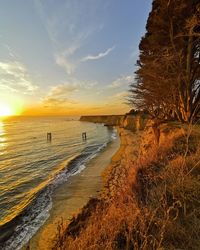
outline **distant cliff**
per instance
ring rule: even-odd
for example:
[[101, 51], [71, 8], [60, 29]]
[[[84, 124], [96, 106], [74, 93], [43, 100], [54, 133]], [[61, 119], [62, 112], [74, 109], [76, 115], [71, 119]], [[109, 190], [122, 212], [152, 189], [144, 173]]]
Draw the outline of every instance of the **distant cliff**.
[[124, 118], [124, 115], [100, 115], [98, 116], [82, 116], [80, 119], [80, 121], [90, 122], [97, 123], [103, 123], [108, 126], [114, 126], [119, 125], [123, 122]]
[[82, 116], [80, 119], [80, 121], [98, 123], [103, 123], [107, 126], [119, 126], [132, 131], [143, 130], [148, 120], [148, 117], [142, 114], [137, 114], [139, 115], [108, 115], [90, 116]]

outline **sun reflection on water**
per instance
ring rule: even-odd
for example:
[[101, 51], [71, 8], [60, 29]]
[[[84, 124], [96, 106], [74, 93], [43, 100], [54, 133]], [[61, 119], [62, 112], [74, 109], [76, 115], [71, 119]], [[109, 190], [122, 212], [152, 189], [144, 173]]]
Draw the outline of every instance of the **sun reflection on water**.
[[2, 136], [5, 132], [4, 125], [3, 121], [0, 121], [0, 136]]
[[4, 123], [3, 121], [0, 121], [0, 155], [3, 155], [5, 151], [4, 150], [7, 144], [6, 141], [5, 133], [6, 134], [5, 130]]

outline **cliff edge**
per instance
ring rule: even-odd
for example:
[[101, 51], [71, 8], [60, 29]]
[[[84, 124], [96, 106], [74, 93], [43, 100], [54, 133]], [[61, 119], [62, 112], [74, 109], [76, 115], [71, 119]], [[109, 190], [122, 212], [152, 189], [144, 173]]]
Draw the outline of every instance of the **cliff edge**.
[[113, 157], [111, 163], [102, 175], [104, 179], [104, 186], [98, 198], [92, 198], [77, 216], [72, 219], [67, 227], [60, 227], [56, 243], [53, 249], [92, 249], [96, 250], [109, 249], [200, 249], [200, 204], [199, 200], [200, 192], [200, 147], [199, 143], [200, 135], [200, 127], [196, 127], [184, 126], [176, 123], [155, 125], [154, 121], [148, 120], [144, 129], [139, 129], [135, 131], [125, 129], [122, 126], [117, 129], [121, 139], [121, 146], [119, 150]]
[[106, 126], [117, 126], [122, 127], [125, 129], [126, 129], [130, 130], [134, 132], [138, 130], [143, 130], [145, 127], [148, 120], [148, 116], [143, 114], [134, 115], [130, 115], [126, 114], [128, 115], [107, 115], [89, 116], [81, 116], [80, 121], [87, 122], [98, 123], [102, 123]]

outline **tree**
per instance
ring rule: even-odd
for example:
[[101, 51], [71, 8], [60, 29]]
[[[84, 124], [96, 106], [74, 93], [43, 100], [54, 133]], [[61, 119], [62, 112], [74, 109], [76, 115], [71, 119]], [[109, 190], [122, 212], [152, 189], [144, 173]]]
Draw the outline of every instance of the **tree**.
[[145, 35], [142, 39], [139, 46], [140, 52], [140, 56], [137, 64], [138, 68], [136, 72], [136, 83], [130, 84], [130, 97], [129, 101], [138, 109], [146, 109], [154, 117], [162, 119], [177, 119], [183, 122], [188, 122], [200, 113], [200, 9], [199, 0], [153, 0], [152, 10], [149, 16], [146, 27], [147, 31]]

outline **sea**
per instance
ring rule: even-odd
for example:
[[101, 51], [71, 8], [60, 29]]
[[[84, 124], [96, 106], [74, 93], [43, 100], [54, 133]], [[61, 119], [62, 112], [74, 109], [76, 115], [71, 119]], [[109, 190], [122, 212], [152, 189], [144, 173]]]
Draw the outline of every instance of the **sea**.
[[[5, 119], [0, 119], [0, 249], [7, 250], [17, 250], [27, 243], [44, 223], [47, 219], [52, 206], [52, 196], [56, 188], [68, 181], [70, 176], [77, 175], [86, 167], [88, 162], [102, 151], [111, 141], [116, 139], [116, 131], [112, 128], [107, 127], [102, 124], [97, 124], [79, 121], [79, 117], [63, 117], [12, 117]], [[87, 140], [82, 140], [82, 135], [85, 131], [87, 135]], [[47, 133], [51, 133], [52, 139], [47, 141]]]

